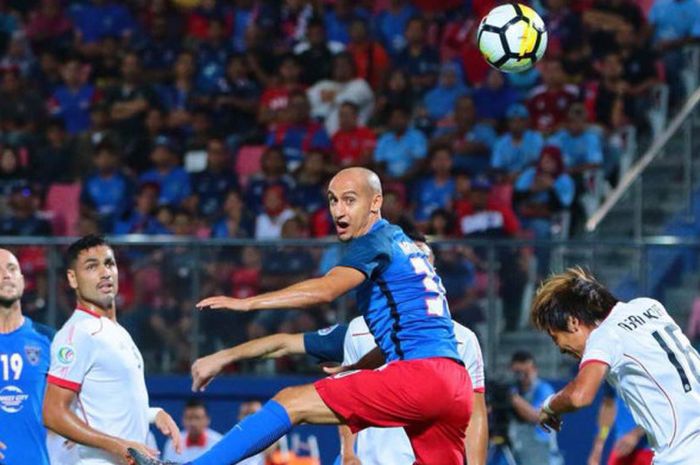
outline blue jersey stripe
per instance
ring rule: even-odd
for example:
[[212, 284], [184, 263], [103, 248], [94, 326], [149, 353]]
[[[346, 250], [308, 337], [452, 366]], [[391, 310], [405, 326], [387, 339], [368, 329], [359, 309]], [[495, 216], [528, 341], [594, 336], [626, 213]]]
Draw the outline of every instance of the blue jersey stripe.
[[401, 346], [401, 342], [399, 337], [399, 333], [401, 329], [400, 314], [395, 300], [386, 282], [381, 279], [377, 279], [377, 283], [386, 300], [390, 310], [390, 314], [393, 321], [391, 328], [391, 339], [394, 344], [394, 349], [398, 358], [403, 360], [404, 356], [404, 352]]

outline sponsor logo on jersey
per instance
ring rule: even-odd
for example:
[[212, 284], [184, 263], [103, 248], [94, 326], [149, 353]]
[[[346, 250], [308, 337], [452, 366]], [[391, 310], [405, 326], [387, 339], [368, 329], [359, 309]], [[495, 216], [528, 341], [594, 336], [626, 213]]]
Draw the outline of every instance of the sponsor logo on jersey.
[[335, 330], [339, 325], [337, 324], [318, 330], [318, 334], [321, 336], [325, 336], [329, 334]]
[[59, 363], [65, 365], [69, 365], [73, 363], [75, 359], [75, 351], [73, 347], [69, 345], [65, 345], [58, 348], [57, 357]]
[[41, 348], [37, 346], [30, 345], [26, 345], [24, 348], [26, 356], [31, 365], [36, 365], [40, 362], [40, 358]]
[[21, 389], [15, 386], [10, 385], [3, 388], [0, 392], [0, 410], [1, 410], [7, 413], [18, 413], [23, 407], [23, 403], [28, 399], [29, 395], [23, 393]]

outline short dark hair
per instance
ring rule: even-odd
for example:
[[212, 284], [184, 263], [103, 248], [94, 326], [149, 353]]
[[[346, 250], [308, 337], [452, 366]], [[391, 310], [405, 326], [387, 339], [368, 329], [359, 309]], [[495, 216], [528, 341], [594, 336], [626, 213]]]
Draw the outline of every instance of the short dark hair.
[[569, 318], [576, 318], [582, 323], [589, 326], [593, 326], [607, 317], [614, 306], [618, 303], [618, 299], [587, 270], [580, 267], [572, 267], [562, 273], [551, 276], [542, 283], [537, 291], [531, 307], [531, 319], [536, 328], [545, 331], [569, 331]]
[[355, 102], [348, 100], [346, 100], [341, 103], [340, 107], [347, 107], [352, 109], [356, 115], [359, 113], [359, 107]]
[[518, 363], [534, 362], [534, 358], [532, 354], [528, 351], [524, 350], [519, 350], [514, 352], [511, 358], [511, 364]]
[[195, 397], [191, 397], [186, 401], [185, 408], [185, 409], [196, 408], [201, 408], [207, 411], [207, 408], [205, 404], [201, 398]]
[[73, 267], [78, 257], [83, 251], [100, 246], [106, 246], [111, 248], [111, 246], [103, 236], [91, 234], [83, 237], [72, 243], [68, 248], [66, 254], [66, 260], [69, 268]]

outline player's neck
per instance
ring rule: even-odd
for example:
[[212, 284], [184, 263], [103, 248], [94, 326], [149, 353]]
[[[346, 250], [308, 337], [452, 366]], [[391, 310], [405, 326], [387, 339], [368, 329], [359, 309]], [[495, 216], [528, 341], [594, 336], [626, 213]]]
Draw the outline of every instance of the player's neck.
[[25, 322], [18, 302], [9, 307], [0, 307], [0, 334], [6, 334], [14, 331], [20, 327]]
[[92, 302], [89, 302], [78, 297], [77, 302], [77, 308], [81, 310], [86, 311], [96, 316], [105, 317], [110, 319], [116, 322], [116, 309], [113, 303], [110, 307], [105, 308]]

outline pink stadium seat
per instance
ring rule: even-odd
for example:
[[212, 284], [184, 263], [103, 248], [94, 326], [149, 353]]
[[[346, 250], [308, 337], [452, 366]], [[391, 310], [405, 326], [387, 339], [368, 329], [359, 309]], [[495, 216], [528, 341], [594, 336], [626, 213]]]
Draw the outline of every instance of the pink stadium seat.
[[238, 177], [239, 182], [242, 188], [246, 188], [249, 178], [253, 175], [259, 172], [261, 168], [261, 159], [266, 147], [262, 146], [244, 145], [239, 149], [236, 157], [234, 169]]
[[46, 198], [45, 209], [49, 212], [54, 234], [62, 236], [73, 236], [77, 233], [76, 229], [76, 225], [79, 215], [81, 184], [79, 182], [68, 184], [53, 184], [49, 187]]

